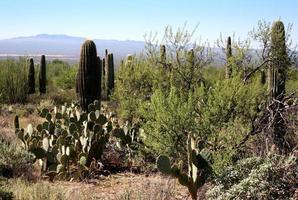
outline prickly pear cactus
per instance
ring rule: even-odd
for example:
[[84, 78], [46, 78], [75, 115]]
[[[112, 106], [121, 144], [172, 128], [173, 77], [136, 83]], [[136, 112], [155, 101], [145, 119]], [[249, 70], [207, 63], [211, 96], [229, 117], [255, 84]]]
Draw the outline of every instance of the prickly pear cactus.
[[[25, 129], [21, 129], [16, 125], [16, 135], [23, 143], [25, 148], [35, 155], [35, 159], [41, 161], [43, 172], [49, 176], [58, 175], [62, 177], [67, 177], [68, 175], [75, 174], [79, 177], [81, 177], [80, 173], [76, 172], [87, 170], [93, 160], [100, 160], [104, 149], [109, 139], [113, 129], [112, 123], [100, 110], [100, 101], [96, 101], [88, 106], [88, 112], [81, 111], [78, 106], [75, 104], [56, 107], [51, 111], [44, 109], [40, 111], [40, 116], [46, 120], [42, 123], [34, 127], [30, 124]], [[74, 172], [70, 170], [76, 170]]]
[[159, 171], [167, 175], [170, 175], [178, 179], [180, 184], [187, 187], [191, 195], [192, 199], [197, 199], [197, 192], [199, 188], [203, 186], [208, 179], [213, 173], [212, 169], [206, 157], [206, 153], [202, 150], [196, 149], [196, 143], [191, 133], [190, 133], [188, 137], [187, 145], [188, 153], [188, 174], [185, 173], [175, 165], [171, 166], [169, 157], [162, 155], [157, 158], [157, 167]]

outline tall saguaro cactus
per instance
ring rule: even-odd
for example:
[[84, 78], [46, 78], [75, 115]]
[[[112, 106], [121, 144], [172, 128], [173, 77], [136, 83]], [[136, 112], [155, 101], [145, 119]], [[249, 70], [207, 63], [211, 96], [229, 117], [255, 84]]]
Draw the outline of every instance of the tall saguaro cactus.
[[289, 59], [287, 53], [285, 35], [285, 31], [283, 23], [280, 21], [278, 21], [273, 24], [272, 28], [271, 39], [271, 59], [272, 61], [270, 66], [268, 75], [270, 76], [270, 82], [268, 82], [269, 86], [270, 93], [273, 99], [274, 98], [280, 100], [284, 98], [285, 90], [285, 85], [287, 73], [287, 69], [289, 65]]
[[28, 94], [34, 94], [35, 92], [35, 76], [34, 61], [31, 57], [29, 60], [29, 65], [28, 80]]
[[232, 52], [231, 37], [229, 36], [227, 40], [226, 53], [226, 61], [227, 59], [226, 68], [226, 78], [230, 78], [232, 73], [232, 66], [231, 64]]
[[98, 59], [99, 73], [99, 87], [100, 85], [99, 90], [100, 90], [99, 93], [101, 99], [102, 88], [101, 85], [102, 87], [102, 82], [103, 68], [103, 62], [98, 55]]
[[77, 76], [77, 82], [76, 84], [77, 92], [80, 102], [80, 104], [83, 110], [87, 111], [88, 109], [88, 105], [94, 102], [94, 100], [100, 100], [100, 88], [101, 86], [99, 85], [100, 73], [99, 60], [98, 62], [96, 46], [94, 42], [90, 40], [86, 40], [83, 44], [81, 48], [81, 53], [80, 57], [79, 68]]
[[160, 61], [161, 63], [165, 68], [166, 64], [166, 46], [165, 45], [161, 45], [160, 48]]
[[46, 92], [46, 60], [45, 55], [42, 55], [41, 58], [40, 65], [39, 80], [39, 88], [40, 94], [45, 94]]
[[283, 107], [282, 100], [284, 100], [287, 71], [289, 64], [289, 59], [287, 54], [284, 24], [280, 21], [276, 21], [272, 26], [271, 37], [271, 63], [268, 70], [268, 87], [271, 98], [274, 101], [272, 106], [273, 114], [273, 141], [277, 147], [280, 153], [287, 149], [285, 139], [284, 137], [286, 133], [286, 127], [284, 119], [280, 111]]
[[106, 78], [107, 84], [106, 82], [107, 88], [107, 96], [109, 99], [109, 95], [110, 96], [112, 91], [114, 88], [114, 63], [113, 54], [111, 53], [109, 54], [108, 55], [108, 69], [106, 71]]

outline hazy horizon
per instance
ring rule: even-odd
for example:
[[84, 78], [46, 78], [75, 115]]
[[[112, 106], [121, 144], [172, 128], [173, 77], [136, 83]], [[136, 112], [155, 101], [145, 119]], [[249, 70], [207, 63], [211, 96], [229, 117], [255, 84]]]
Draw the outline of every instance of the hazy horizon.
[[75, 1], [67, 0], [60, 1], [54, 0], [46, 0], [42, 1], [38, 0], [17, 0], [13, 1], [7, 0], [0, 1], [0, 13], [2, 30], [0, 34], [0, 39], [6, 39], [23, 36], [32, 36], [40, 34], [60, 34], [94, 39], [119, 40], [123, 41], [127, 40], [144, 41], [144, 34], [152, 32], [157, 33], [161, 36], [163, 34], [165, 26], [169, 25], [175, 28], [183, 26], [187, 21], [187, 29], [192, 30], [198, 23], [199, 25], [195, 37], [197, 39], [208, 40], [212, 46], [221, 33], [224, 37], [235, 34], [236, 38], [240, 37], [242, 39], [246, 38], [248, 32], [256, 26], [258, 21], [263, 19], [269, 22], [280, 19], [286, 24], [293, 23], [292, 37], [294, 44], [298, 43], [298, 15], [296, 11], [298, 5], [297, 1], [286, 0], [281, 2], [277, 0], [265, 0], [261, 1], [255, 0], [247, 1], [229, 0], [231, 1], [217, 0], [206, 1], [198, 0], [188, 0], [184, 1], [172, 0], [155, 1], [147, 0], [139, 1], [129, 0], [125, 1], [115, 0], [111, 1], [79, 0]]

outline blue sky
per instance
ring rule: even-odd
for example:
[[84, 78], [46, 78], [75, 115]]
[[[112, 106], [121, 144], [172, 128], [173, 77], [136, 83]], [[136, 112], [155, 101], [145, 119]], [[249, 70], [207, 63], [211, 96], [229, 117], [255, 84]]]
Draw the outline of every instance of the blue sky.
[[198, 23], [200, 24], [197, 33], [197, 37], [201, 36], [204, 40], [208, 39], [212, 43], [219, 37], [221, 32], [224, 36], [231, 35], [234, 33], [242, 38], [246, 37], [248, 31], [252, 29], [261, 18], [268, 21], [273, 21], [280, 18], [286, 24], [290, 22], [294, 24], [292, 33], [294, 42], [298, 43], [298, 1], [294, 0], [138, 0], [33, 0], [0, 0], [0, 39], [13, 37], [34, 35], [42, 33], [57, 34], [64, 34], [89, 38], [112, 39], [127, 40], [125, 39], [138, 40], [143, 40], [144, 33], [153, 32], [162, 33], [166, 25], [171, 25], [174, 27], [182, 26], [186, 21], [190, 30]]

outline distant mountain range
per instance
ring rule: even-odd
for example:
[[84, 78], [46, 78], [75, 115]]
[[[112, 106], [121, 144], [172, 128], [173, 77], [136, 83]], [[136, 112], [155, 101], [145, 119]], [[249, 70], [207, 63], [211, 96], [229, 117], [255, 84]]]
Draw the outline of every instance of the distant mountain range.
[[[34, 57], [43, 54], [47, 55], [48, 59], [53, 59], [58, 58], [63, 60], [67, 60], [76, 62], [78, 60], [80, 52], [80, 48], [85, 39], [86, 38], [80, 37], [76, 37], [65, 35], [58, 35], [40, 34], [35, 36], [21, 37], [0, 40], [0, 58], [27, 56]], [[114, 57], [118, 60], [125, 58], [129, 54], [140, 53], [144, 48], [145, 42], [141, 41], [126, 40], [126, 41], [113, 40], [93, 39], [97, 46], [98, 54], [102, 57], [106, 49], [114, 53]]]

